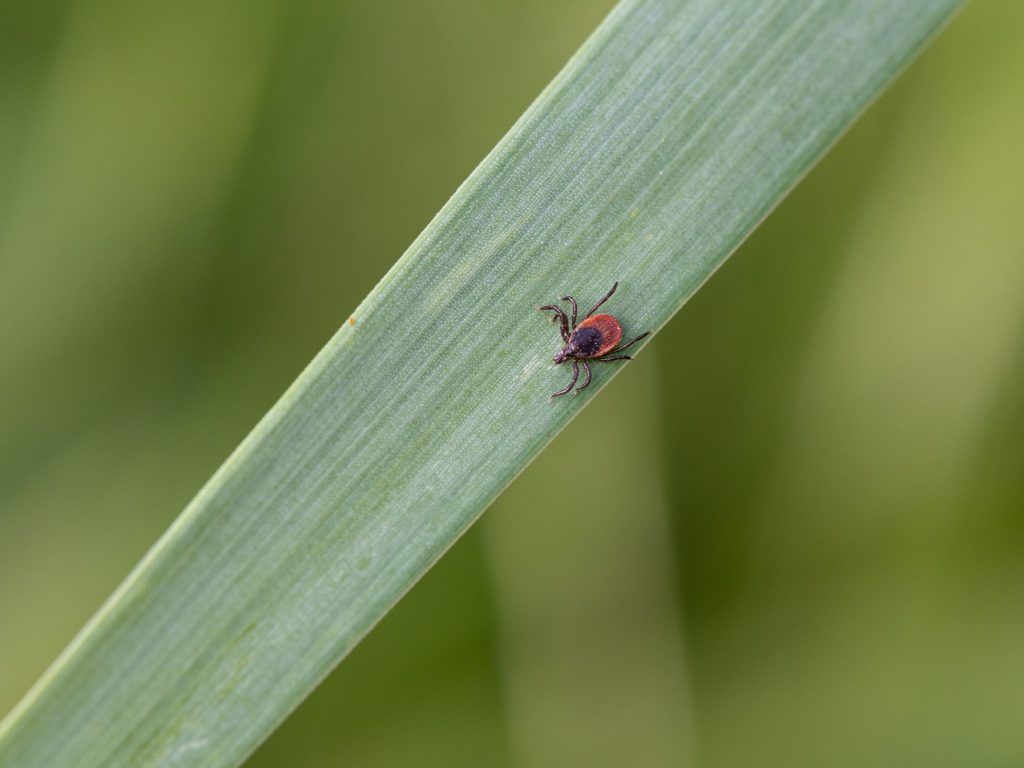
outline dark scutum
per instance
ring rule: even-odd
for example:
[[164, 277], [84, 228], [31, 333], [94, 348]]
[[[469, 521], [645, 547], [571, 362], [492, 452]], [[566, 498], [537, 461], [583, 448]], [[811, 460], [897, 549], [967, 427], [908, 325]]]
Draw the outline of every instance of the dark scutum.
[[600, 347], [602, 342], [602, 335], [596, 328], [586, 327], [576, 329], [572, 334], [570, 344], [573, 348], [577, 357], [590, 357], [594, 355]]

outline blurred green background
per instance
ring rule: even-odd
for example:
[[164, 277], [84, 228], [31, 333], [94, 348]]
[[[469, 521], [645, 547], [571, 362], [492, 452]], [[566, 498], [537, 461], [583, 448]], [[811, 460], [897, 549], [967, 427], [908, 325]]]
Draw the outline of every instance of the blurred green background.
[[[250, 760], [253, 766], [750, 766], [1009, 766], [1024, 763], [1024, 3], [977, 0], [866, 115], [626, 372], [551, 445], [466, 536]], [[16, 702], [611, 7], [611, 0], [238, 1], [140, 4], [78, 0], [0, 0], [0, 714]], [[598, 467], [606, 483], [581, 490], [570, 479]], [[549, 327], [538, 324], [538, 344], [550, 345]]]

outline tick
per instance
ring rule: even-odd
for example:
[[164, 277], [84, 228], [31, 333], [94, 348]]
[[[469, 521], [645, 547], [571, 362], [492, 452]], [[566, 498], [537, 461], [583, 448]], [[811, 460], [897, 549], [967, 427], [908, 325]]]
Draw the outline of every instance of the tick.
[[571, 295], [563, 296], [561, 301], [567, 301], [571, 306], [571, 319], [561, 307], [553, 304], [539, 307], [539, 311], [551, 311], [555, 313], [551, 321], [560, 321], [560, 332], [565, 345], [552, 359], [556, 365], [572, 358], [573, 364], [573, 378], [566, 387], [553, 394], [551, 398], [567, 394], [575, 387], [579, 377], [579, 367], [581, 362], [586, 373], [585, 381], [576, 389], [577, 393], [591, 383], [592, 373], [589, 362], [609, 362], [633, 359], [629, 356], [618, 354], [650, 334], [646, 332], [624, 344], [617, 346], [622, 336], [621, 324], [613, 315], [593, 313], [614, 294], [618, 285], [617, 281], [605, 296], [592, 307], [581, 322], [577, 326], [577, 302]]

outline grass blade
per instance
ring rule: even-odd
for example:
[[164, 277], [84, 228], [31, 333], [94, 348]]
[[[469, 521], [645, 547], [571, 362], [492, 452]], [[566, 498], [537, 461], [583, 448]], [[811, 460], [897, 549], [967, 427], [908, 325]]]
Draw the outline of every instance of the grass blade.
[[227, 765], [241, 761], [333, 667], [617, 369], [599, 366], [593, 386], [579, 397], [545, 402], [569, 374], [550, 365], [558, 335], [533, 308], [572, 291], [587, 305], [620, 279], [623, 286], [607, 308], [623, 319], [627, 334], [660, 327], [718, 266], [837, 136], [959, 6], [957, 0], [862, 0], [857, 3], [629, 0], [621, 4], [451, 200], [14, 712], [0, 726], [0, 766]]

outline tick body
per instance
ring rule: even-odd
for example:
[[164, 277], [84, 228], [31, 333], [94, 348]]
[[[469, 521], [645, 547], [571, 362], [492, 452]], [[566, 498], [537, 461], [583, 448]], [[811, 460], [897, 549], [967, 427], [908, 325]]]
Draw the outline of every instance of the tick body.
[[618, 354], [647, 336], [649, 331], [619, 346], [622, 335], [621, 324], [613, 315], [593, 313], [615, 293], [618, 285], [617, 281], [608, 293], [593, 306], [581, 322], [577, 325], [577, 301], [570, 295], [561, 298], [571, 305], [571, 317], [560, 305], [548, 305], [538, 308], [542, 311], [553, 311], [552, 320], [560, 322], [560, 332], [565, 345], [552, 359], [556, 365], [571, 359], [573, 366], [573, 376], [568, 386], [553, 394], [552, 398], [567, 394], [577, 385], [581, 363], [587, 376], [576, 392], [585, 388], [591, 383], [592, 373], [589, 362], [610, 362], [622, 360], [631, 360], [631, 356]]

